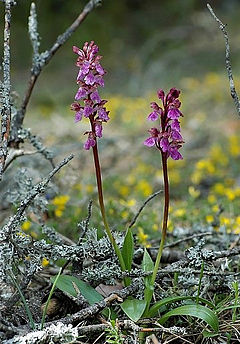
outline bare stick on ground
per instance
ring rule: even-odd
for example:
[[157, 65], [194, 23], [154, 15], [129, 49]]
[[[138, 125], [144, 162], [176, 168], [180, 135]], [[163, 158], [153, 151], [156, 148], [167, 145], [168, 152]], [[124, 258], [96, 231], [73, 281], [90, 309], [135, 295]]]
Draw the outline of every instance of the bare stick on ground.
[[226, 24], [223, 24], [221, 20], [217, 17], [212, 8], [208, 3], [207, 7], [211, 14], [218, 24], [220, 29], [222, 32], [224, 36], [225, 42], [225, 61], [230, 85], [230, 89], [231, 95], [234, 101], [237, 112], [240, 117], [240, 104], [238, 95], [236, 91], [234, 82], [233, 77], [232, 68], [230, 60], [230, 50], [229, 39], [228, 34], [225, 28], [226, 28]]
[[1, 127], [0, 150], [0, 181], [1, 181], [6, 159], [8, 152], [8, 144], [10, 132], [11, 120], [11, 110], [10, 93], [11, 89], [10, 78], [10, 30], [11, 14], [11, 10], [12, 0], [5, 0], [5, 16], [4, 39], [3, 64], [3, 81], [1, 85]]

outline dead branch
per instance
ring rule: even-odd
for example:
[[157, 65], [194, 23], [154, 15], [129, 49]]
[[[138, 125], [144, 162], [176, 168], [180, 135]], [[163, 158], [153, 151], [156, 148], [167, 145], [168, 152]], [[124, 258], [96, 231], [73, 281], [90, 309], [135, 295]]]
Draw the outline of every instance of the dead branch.
[[9, 152], [9, 154], [6, 160], [5, 166], [4, 167], [4, 171], [6, 170], [15, 159], [21, 156], [31, 155], [39, 153], [38, 151], [25, 151], [22, 149], [10, 149]]
[[135, 223], [140, 214], [149, 201], [150, 201], [154, 198], [161, 193], [162, 193], [162, 190], [158, 191], [148, 197], [143, 204], [139, 209], [138, 211], [130, 223], [128, 227], [129, 228], [131, 228]]
[[3, 81], [1, 87], [1, 126], [0, 149], [0, 181], [1, 181], [6, 159], [8, 152], [8, 144], [10, 132], [11, 120], [11, 108], [10, 93], [11, 89], [10, 70], [10, 32], [11, 14], [11, 10], [12, 0], [5, 0], [5, 16], [4, 39], [3, 66]]
[[73, 159], [74, 155], [72, 154], [66, 158], [62, 161], [50, 172], [48, 176], [35, 186], [25, 199], [21, 201], [20, 206], [19, 206], [15, 215], [11, 217], [7, 224], [3, 227], [1, 241], [5, 241], [9, 236], [12, 231], [13, 230], [18, 226], [21, 220], [23, 214], [26, 209], [34, 198], [39, 194], [45, 191], [46, 187], [53, 176], [65, 165], [71, 160]]
[[92, 10], [101, 4], [101, 0], [90, 0], [76, 19], [67, 29], [63, 34], [59, 35], [57, 39], [50, 49], [46, 51], [39, 54], [39, 36], [37, 30], [37, 18], [36, 13], [35, 4], [32, 4], [30, 12], [29, 23], [29, 28], [30, 38], [33, 48], [33, 55], [31, 71], [30, 78], [28, 83], [28, 87], [25, 94], [21, 105], [17, 112], [16, 116], [14, 117], [11, 135], [11, 141], [17, 143], [18, 141], [18, 131], [21, 127], [23, 123], [26, 110], [28, 104], [35, 84], [42, 70], [49, 62], [58, 50], [71, 36], [85, 19]]
[[208, 5], [207, 3], [207, 7], [211, 14], [218, 24], [220, 29], [222, 32], [224, 36], [225, 42], [225, 62], [228, 76], [230, 85], [230, 92], [235, 104], [236, 109], [239, 116], [240, 116], [240, 104], [238, 95], [236, 91], [234, 82], [233, 77], [232, 68], [230, 58], [230, 50], [229, 39], [228, 34], [225, 28], [226, 28], [226, 24], [223, 24], [221, 20], [217, 17], [209, 3]]
[[[176, 241], [165, 245], [164, 248], [168, 248], [176, 246], [179, 244], [181, 244], [183, 242], [192, 240], [192, 239], [201, 237], [210, 236], [214, 234], [210, 232], [206, 232], [204, 233], [197, 233], [187, 237], [177, 240]], [[154, 249], [153, 247], [152, 249]], [[157, 249], [156, 247], [155, 249]]]

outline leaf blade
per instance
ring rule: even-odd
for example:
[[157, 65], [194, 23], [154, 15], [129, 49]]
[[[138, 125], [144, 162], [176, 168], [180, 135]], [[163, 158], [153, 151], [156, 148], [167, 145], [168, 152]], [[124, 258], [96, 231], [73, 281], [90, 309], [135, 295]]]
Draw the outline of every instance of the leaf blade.
[[161, 317], [159, 321], [160, 324], [164, 324], [168, 319], [169, 317], [177, 315], [186, 315], [198, 318], [204, 321], [213, 329], [215, 333], [217, 333], [219, 329], [219, 323], [218, 318], [214, 312], [208, 308], [205, 307], [198, 304], [193, 304], [195, 305], [186, 305], [178, 307], [168, 312]]
[[145, 300], [140, 300], [131, 298], [127, 299], [121, 304], [121, 307], [124, 312], [132, 321], [136, 322], [140, 319], [144, 312], [146, 305], [147, 304]]
[[[103, 300], [103, 296], [95, 290], [95, 289], [85, 282], [73, 276], [67, 275], [61, 275], [58, 279], [56, 283], [56, 287], [64, 292], [65, 292], [75, 297], [77, 297], [77, 292], [75, 288], [74, 289], [74, 284], [75, 284], [83, 296], [89, 303], [91, 305], [102, 300]], [[53, 282], [55, 281], [55, 277], [51, 278], [52, 283]]]
[[[150, 317], [154, 317], [157, 313], [160, 308], [168, 304], [170, 304], [176, 302], [188, 300], [194, 300], [197, 298], [193, 296], [174, 296], [172, 297], [168, 297], [161, 300], [157, 302], [150, 308], [148, 313], [147, 316]], [[215, 306], [209, 301], [205, 299], [201, 298], [199, 298], [199, 301], [206, 304], [214, 309], [215, 309]]]
[[125, 265], [127, 270], [129, 271], [131, 270], [133, 257], [134, 251], [134, 240], [131, 228], [128, 228], [128, 229], [125, 236], [123, 246], [121, 252], [122, 250], [122, 254]]

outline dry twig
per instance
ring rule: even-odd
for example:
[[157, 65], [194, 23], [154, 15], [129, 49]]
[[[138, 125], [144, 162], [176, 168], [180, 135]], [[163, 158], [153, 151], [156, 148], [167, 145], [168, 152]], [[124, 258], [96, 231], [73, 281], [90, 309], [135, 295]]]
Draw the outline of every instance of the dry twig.
[[161, 193], [162, 193], [162, 190], [158, 191], [148, 197], [143, 204], [139, 209], [138, 211], [130, 223], [128, 227], [129, 228], [131, 228], [135, 223], [140, 214], [149, 201], [150, 201], [154, 198]]
[[49, 50], [46, 51], [39, 54], [39, 36], [37, 30], [37, 19], [35, 7], [35, 3], [31, 7], [29, 21], [29, 28], [30, 38], [33, 48], [33, 57], [32, 62], [31, 73], [27, 89], [22, 102], [21, 106], [13, 120], [13, 123], [11, 135], [11, 141], [17, 143], [18, 141], [18, 131], [22, 126], [26, 110], [28, 104], [35, 84], [42, 70], [49, 62], [58, 50], [71, 36], [85, 19], [92, 10], [101, 4], [101, 0], [90, 0], [76, 19], [67, 29], [63, 34], [59, 35], [56, 41]]
[[1, 84], [1, 126], [0, 149], [0, 181], [1, 181], [6, 159], [8, 152], [8, 145], [10, 133], [11, 119], [11, 108], [10, 93], [11, 89], [10, 78], [10, 32], [11, 14], [11, 10], [12, 0], [5, 0], [5, 16], [4, 39], [3, 66], [3, 81]]
[[3, 234], [0, 242], [8, 239], [9, 236], [12, 231], [13, 230], [18, 226], [21, 220], [23, 214], [26, 209], [34, 198], [39, 194], [45, 191], [45, 189], [52, 177], [65, 165], [71, 160], [73, 159], [74, 155], [72, 154], [66, 158], [62, 161], [50, 172], [48, 176], [39, 183], [36, 185], [34, 187], [25, 199], [21, 201], [20, 206], [19, 206], [15, 215], [11, 217], [7, 224], [3, 227]]
[[222, 32], [224, 36], [225, 42], [225, 59], [226, 67], [230, 85], [230, 89], [231, 95], [234, 101], [237, 112], [240, 117], [240, 104], [238, 95], [236, 91], [234, 82], [233, 77], [232, 68], [230, 58], [230, 50], [229, 39], [228, 34], [225, 28], [226, 28], [226, 24], [223, 24], [221, 20], [217, 17], [212, 8], [208, 3], [207, 7], [211, 14], [218, 24], [220, 29]]

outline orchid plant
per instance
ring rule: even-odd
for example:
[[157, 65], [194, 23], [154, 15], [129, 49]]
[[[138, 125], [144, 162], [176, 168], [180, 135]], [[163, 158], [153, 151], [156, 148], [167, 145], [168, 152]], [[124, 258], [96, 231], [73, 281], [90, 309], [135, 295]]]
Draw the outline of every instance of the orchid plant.
[[[76, 81], [79, 87], [75, 97], [75, 102], [71, 105], [71, 109], [75, 112], [75, 122], [81, 121], [83, 117], [88, 118], [90, 125], [90, 130], [84, 133], [87, 135], [87, 139], [84, 144], [84, 149], [89, 151], [92, 147], [94, 161], [96, 178], [98, 191], [99, 204], [103, 221], [107, 235], [111, 243], [118, 258], [122, 272], [126, 270], [126, 265], [121, 251], [112, 233], [107, 220], [105, 208], [102, 183], [101, 168], [99, 159], [97, 139], [102, 138], [103, 123], [106, 123], [109, 119], [109, 111], [107, 111], [105, 105], [108, 100], [102, 100], [97, 89], [104, 86], [104, 81], [103, 77], [106, 73], [106, 72], [100, 63], [102, 56], [98, 55], [99, 48], [92, 40], [90, 43], [86, 42], [83, 47], [83, 50], [73, 45], [73, 52], [78, 55], [76, 65], [79, 69]], [[126, 284], [129, 284], [129, 280], [125, 280]]]
[[[131, 228], [127, 231], [122, 249], [119, 248], [108, 224], [104, 203], [101, 172], [101, 168], [99, 160], [98, 147], [97, 140], [102, 137], [103, 126], [109, 119], [109, 113], [105, 106], [108, 100], [102, 100], [97, 89], [104, 86], [103, 76], [107, 73], [100, 63], [101, 58], [98, 54], [98, 47], [93, 41], [84, 43], [83, 49], [74, 46], [72, 51], [78, 55], [76, 65], [79, 69], [77, 77], [78, 90], [75, 96], [75, 102], [71, 105], [71, 109], [75, 112], [75, 122], [81, 121], [83, 117], [87, 118], [90, 123], [90, 130], [86, 132], [87, 138], [84, 144], [84, 149], [89, 151], [92, 147], [94, 161], [100, 209], [106, 232], [116, 254], [122, 271], [131, 270], [133, 255], [133, 238]], [[167, 233], [168, 216], [169, 208], [169, 186], [167, 162], [168, 158], [176, 160], [182, 159], [182, 155], [178, 150], [182, 147], [183, 141], [180, 131], [180, 117], [183, 116], [180, 110], [181, 103], [179, 100], [180, 91], [173, 87], [166, 95], [161, 88], [157, 93], [158, 97], [161, 101], [163, 105], [159, 106], [155, 101], [151, 103], [152, 112], [148, 115], [148, 120], [158, 122], [158, 126], [154, 127], [149, 130], [150, 136], [144, 142], [145, 146], [157, 148], [161, 155], [164, 181], [164, 193], [165, 199], [162, 232], [161, 240], [155, 264], [153, 264], [152, 260], [147, 251], [145, 251], [142, 267], [144, 271], [153, 271], [150, 276], [145, 277], [145, 295], [144, 300], [139, 300], [131, 298], [124, 301], [121, 306], [124, 312], [133, 320], [137, 320], [142, 316], [148, 316], [151, 312], [150, 305], [154, 290], [154, 286], [160, 262]], [[128, 278], [124, 280], [125, 285], [129, 285], [131, 280]]]

